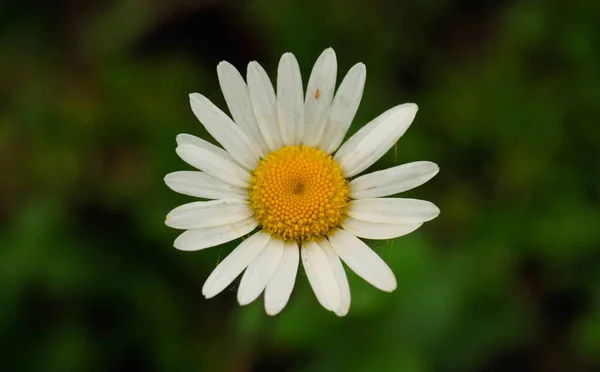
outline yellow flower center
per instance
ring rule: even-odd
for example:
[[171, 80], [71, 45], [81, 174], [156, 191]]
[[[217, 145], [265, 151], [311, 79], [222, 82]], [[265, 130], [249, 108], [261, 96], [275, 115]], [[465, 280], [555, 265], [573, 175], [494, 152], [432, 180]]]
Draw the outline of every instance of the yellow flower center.
[[267, 155], [260, 163], [253, 174], [250, 186], [250, 200], [256, 218], [264, 230], [281, 239], [292, 240], [312, 239], [325, 234], [332, 228], [339, 225], [345, 213], [348, 201], [348, 185], [341, 168], [330, 156], [318, 149], [301, 145], [284, 147]]

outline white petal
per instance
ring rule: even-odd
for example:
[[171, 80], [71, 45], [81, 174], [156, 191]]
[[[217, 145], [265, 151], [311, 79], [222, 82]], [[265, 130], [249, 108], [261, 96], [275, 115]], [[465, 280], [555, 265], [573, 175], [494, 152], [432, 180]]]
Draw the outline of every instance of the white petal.
[[351, 68], [343, 80], [334, 97], [330, 112], [327, 126], [320, 140], [319, 148], [329, 154], [333, 153], [341, 144], [358, 109], [362, 96], [364, 88], [366, 76], [366, 68], [364, 64], [358, 63]]
[[272, 152], [282, 147], [282, 140], [278, 124], [277, 101], [274, 89], [268, 76], [263, 68], [256, 62], [249, 62], [247, 69], [247, 79], [250, 98], [257, 122], [261, 133], [267, 145]]
[[[409, 103], [397, 106], [389, 110], [377, 118], [372, 122], [359, 131], [341, 147], [335, 158], [342, 168], [346, 177], [351, 177], [363, 171], [375, 162], [391, 148], [405, 132], [412, 122], [418, 109], [416, 104]], [[358, 138], [353, 140], [354, 136]]]
[[346, 274], [339, 257], [338, 256], [333, 249], [330, 243], [327, 239], [322, 239], [317, 242], [325, 254], [333, 271], [340, 293], [340, 304], [338, 308], [334, 309], [334, 312], [339, 316], [344, 316], [349, 312], [351, 297], [349, 285]]
[[193, 171], [179, 171], [170, 173], [165, 176], [164, 180], [168, 187], [174, 191], [182, 194], [200, 198], [215, 199], [230, 199], [249, 200], [249, 190], [234, 186], [218, 179], [203, 172]]
[[406, 235], [414, 231], [420, 227], [423, 223], [401, 224], [394, 224], [370, 222], [359, 220], [347, 216], [342, 223], [342, 228], [347, 231], [358, 237], [369, 239], [374, 239], [379, 240], [386, 239], [390, 239]]
[[301, 251], [303, 264], [307, 277], [320, 304], [327, 310], [334, 311], [340, 307], [341, 299], [340, 291], [336, 279], [335, 275], [327, 257], [319, 245], [313, 241], [303, 241]]
[[237, 298], [240, 305], [244, 306], [254, 301], [263, 291], [275, 272], [282, 258], [284, 250], [284, 241], [277, 239], [271, 239], [262, 251], [250, 264], [245, 271], [240, 283], [237, 294]]
[[246, 219], [255, 214], [247, 201], [231, 199], [223, 200], [199, 201], [182, 205], [172, 210], [166, 217], [165, 224], [170, 227], [180, 229], [198, 229], [202, 228], [229, 225]]
[[438, 216], [440, 212], [439, 208], [430, 202], [422, 200], [405, 198], [371, 198], [367, 199], [360, 199], [350, 201], [347, 215], [356, 219], [369, 222], [397, 224], [403, 224], [422, 223], [433, 219]]
[[267, 314], [272, 316], [278, 314], [286, 305], [292, 292], [295, 282], [299, 261], [299, 248], [296, 241], [287, 241], [285, 243], [283, 255], [275, 273], [267, 285], [265, 291], [265, 309]]
[[260, 150], [240, 128], [222, 111], [208, 99], [199, 93], [193, 93], [189, 95], [192, 110], [198, 119], [212, 136], [226, 149], [228, 153], [242, 165], [250, 170], [255, 169], [258, 164]]
[[249, 172], [242, 168], [234, 161], [222, 156], [218, 153], [192, 145], [186, 144], [177, 146], [176, 153], [187, 163], [221, 180], [236, 186], [248, 189], [251, 176]]
[[349, 183], [350, 197], [354, 199], [383, 197], [392, 195], [412, 189], [423, 184], [435, 176], [439, 171], [439, 167], [434, 163], [426, 161], [419, 161], [393, 167], [383, 170], [370, 173], [359, 177], [353, 180]]
[[388, 292], [395, 290], [397, 284], [394, 274], [385, 262], [369, 247], [359, 239], [345, 230], [337, 229], [329, 236], [329, 240], [334, 250], [347, 266], [366, 281], [380, 290]]
[[270, 235], [262, 231], [259, 231], [245, 240], [226, 257], [214, 270], [207, 279], [202, 288], [202, 294], [207, 298], [211, 298], [218, 294], [231, 284], [236, 277], [257, 257], [264, 248], [270, 239]]
[[330, 112], [331, 104], [335, 88], [337, 73], [337, 62], [335, 53], [332, 48], [327, 48], [319, 57], [315, 63], [310, 76], [307, 87], [305, 101], [305, 128], [303, 144], [307, 146], [315, 147], [319, 144], [327, 125]]
[[260, 131], [250, 100], [248, 88], [243, 78], [237, 69], [233, 65], [223, 60], [217, 67], [219, 82], [225, 99], [232, 116], [235, 122], [246, 135], [250, 139], [255, 143], [259, 151], [259, 155], [263, 157], [270, 152]]
[[234, 160], [229, 153], [222, 148], [215, 145], [199, 137], [184, 133], [177, 135], [176, 140], [177, 144], [180, 145], [188, 144], [208, 150], [232, 161]]
[[284, 145], [299, 145], [304, 135], [304, 115], [303, 92], [302, 82], [298, 62], [292, 53], [286, 53], [281, 57], [278, 68], [277, 89], [277, 96], [279, 127]]
[[342, 159], [352, 154], [351, 153], [356, 147], [360, 142], [363, 139], [375, 129], [381, 121], [388, 118], [395, 110], [394, 108], [384, 112], [374, 119], [362, 127], [353, 135], [337, 150], [335, 154], [334, 159]]
[[188, 230], [178, 236], [174, 243], [174, 247], [180, 250], [187, 251], [194, 251], [216, 246], [238, 238], [254, 230], [259, 224], [253, 216], [242, 221], [228, 225], [213, 227], [192, 230]]

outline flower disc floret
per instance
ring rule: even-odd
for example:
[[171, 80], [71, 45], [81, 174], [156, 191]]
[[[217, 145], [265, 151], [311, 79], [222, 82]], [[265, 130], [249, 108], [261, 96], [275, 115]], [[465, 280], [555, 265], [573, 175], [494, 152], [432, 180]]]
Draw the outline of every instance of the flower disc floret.
[[303, 146], [287, 146], [271, 153], [264, 158], [253, 173], [250, 188], [250, 200], [257, 220], [264, 230], [282, 239], [291, 240], [313, 239], [326, 234], [332, 228], [340, 224], [345, 213], [349, 198], [348, 184], [339, 165], [331, 157], [319, 149]]

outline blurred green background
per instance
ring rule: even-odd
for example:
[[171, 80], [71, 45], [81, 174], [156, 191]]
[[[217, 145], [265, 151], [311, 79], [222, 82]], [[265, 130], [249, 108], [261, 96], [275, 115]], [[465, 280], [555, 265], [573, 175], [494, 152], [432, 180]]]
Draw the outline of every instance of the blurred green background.
[[[589, 371], [600, 368], [600, 134], [600, 2], [591, 0], [529, 0], [317, 1], [244, 0], [220, 1], [4, 1], [0, 5], [0, 290], [1, 370], [8, 371]], [[406, 195], [435, 202], [443, 214], [413, 234], [391, 241], [368, 242], [394, 269], [399, 287], [392, 295], [380, 292], [349, 272], [352, 300], [350, 314], [342, 320], [320, 308], [301, 269], [289, 306], [277, 318], [264, 315], [262, 298], [246, 308], [236, 305], [236, 285], [210, 301], [201, 296], [202, 283], [234, 243], [195, 253], [176, 251], [171, 245], [178, 232], [164, 226], [164, 215], [174, 207], [193, 199], [170, 192], [161, 179], [169, 172], [190, 168], [175, 155], [175, 136], [183, 131], [209, 138], [189, 109], [188, 92], [201, 92], [226, 109], [216, 77], [216, 63], [226, 59], [243, 71], [249, 61], [258, 60], [274, 79], [280, 54], [291, 50], [298, 57], [305, 83], [313, 63], [324, 48], [332, 46], [338, 55], [338, 82], [354, 62], [367, 64], [367, 85], [351, 132], [391, 106], [404, 102], [418, 102], [421, 111], [405, 136], [373, 169], [419, 160], [435, 161], [442, 170], [434, 180]]]

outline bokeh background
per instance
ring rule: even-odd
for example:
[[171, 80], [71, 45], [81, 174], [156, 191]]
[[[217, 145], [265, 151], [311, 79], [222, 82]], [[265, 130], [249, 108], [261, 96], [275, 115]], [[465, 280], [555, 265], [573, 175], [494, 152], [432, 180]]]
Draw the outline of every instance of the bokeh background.
[[[0, 294], [1, 370], [6, 371], [593, 371], [600, 367], [600, 129], [600, 3], [592, 0], [555, 0], [291, 1], [269, 0], [196, 1], [121, 0], [48, 1], [4, 0], [0, 6]], [[165, 173], [190, 168], [175, 155], [175, 135], [186, 132], [210, 138], [189, 109], [188, 92], [201, 92], [226, 108], [217, 83], [216, 63], [226, 59], [243, 71], [249, 61], [258, 60], [274, 79], [279, 56], [288, 50], [296, 54], [305, 80], [322, 49], [334, 47], [339, 61], [338, 83], [353, 63], [365, 62], [368, 76], [363, 100], [351, 132], [396, 103], [417, 102], [421, 110], [409, 131], [373, 169], [419, 160], [435, 161], [442, 172], [426, 185], [409, 192], [409, 196], [434, 201], [443, 213], [414, 234], [391, 241], [368, 242], [395, 270], [399, 287], [392, 295], [380, 292], [349, 272], [352, 297], [351, 313], [342, 320], [320, 308], [301, 269], [289, 306], [276, 318], [265, 316], [261, 298], [249, 307], [238, 307], [235, 297], [237, 283], [211, 301], [201, 296], [202, 283], [234, 243], [195, 253], [176, 251], [171, 244], [179, 232], [163, 226], [167, 211], [192, 199], [172, 192], [162, 183]]]

